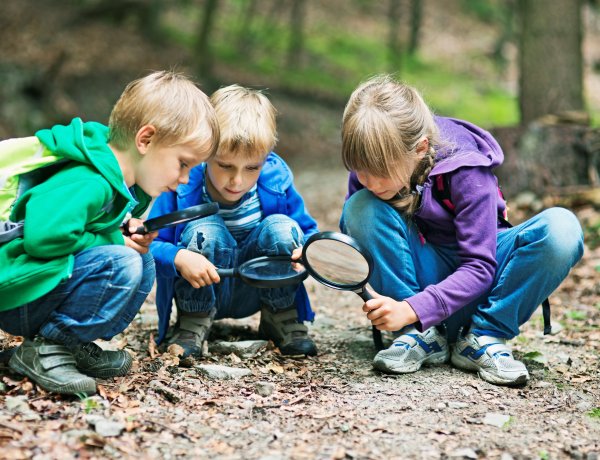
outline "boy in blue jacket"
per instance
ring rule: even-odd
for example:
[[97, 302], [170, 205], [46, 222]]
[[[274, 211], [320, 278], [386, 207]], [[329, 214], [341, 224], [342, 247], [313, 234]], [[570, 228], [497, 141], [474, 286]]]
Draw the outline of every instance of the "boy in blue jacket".
[[157, 306], [159, 317], [158, 343], [162, 342], [167, 334], [172, 303], [175, 298], [178, 319], [169, 336], [168, 343], [180, 345], [184, 351], [182, 357], [201, 356], [203, 342], [207, 337], [214, 319], [247, 317], [261, 310], [260, 333], [273, 341], [283, 355], [316, 355], [317, 350], [303, 322], [314, 317], [303, 285], [268, 289], [250, 287], [237, 278], [220, 279], [215, 267], [230, 268], [255, 257], [297, 254], [305, 239], [317, 231], [317, 224], [305, 209], [303, 199], [294, 188], [292, 172], [284, 161], [271, 151], [276, 142], [275, 108], [261, 92], [233, 85], [215, 91], [211, 98], [219, 122], [221, 134], [217, 155], [191, 171], [189, 183], [178, 187], [176, 191], [162, 194], [156, 201], [150, 213], [152, 217], [206, 202], [219, 202], [220, 212], [216, 215], [162, 230], [151, 245], [157, 268]]

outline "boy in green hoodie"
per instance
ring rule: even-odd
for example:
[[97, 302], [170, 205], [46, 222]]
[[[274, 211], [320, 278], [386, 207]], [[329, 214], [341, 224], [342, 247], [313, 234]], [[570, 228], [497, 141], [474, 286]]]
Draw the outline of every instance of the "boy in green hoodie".
[[[128, 85], [112, 110], [108, 126], [75, 118], [69, 125], [38, 131], [34, 137], [12, 139], [0, 142], [0, 158], [11, 159], [23, 154], [56, 157], [59, 170], [26, 191], [15, 201], [9, 216], [12, 222], [24, 221], [23, 236], [0, 245], [0, 329], [25, 338], [8, 362], [11, 369], [27, 376], [48, 391], [67, 394], [96, 393], [96, 383], [93, 377], [104, 378], [125, 375], [131, 367], [132, 357], [125, 351], [105, 351], [92, 342], [99, 338], [108, 340], [129, 326], [155, 281], [154, 262], [147, 248], [157, 234], [124, 236], [121, 226], [131, 216], [128, 225], [131, 232], [143, 222], [139, 219], [153, 197], [187, 183], [190, 169], [211, 157], [218, 146], [219, 132], [215, 114], [206, 95], [186, 77], [172, 72], [155, 72]], [[0, 198], [7, 193], [2, 187], [15, 181], [5, 160], [0, 162]]]

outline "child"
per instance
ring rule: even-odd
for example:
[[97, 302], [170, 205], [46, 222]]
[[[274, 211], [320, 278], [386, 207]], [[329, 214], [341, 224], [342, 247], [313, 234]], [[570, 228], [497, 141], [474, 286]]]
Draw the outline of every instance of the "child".
[[275, 343], [283, 355], [315, 355], [317, 350], [302, 321], [313, 318], [304, 285], [267, 289], [250, 287], [238, 278], [219, 278], [215, 267], [230, 268], [256, 257], [271, 255], [291, 255], [298, 256], [305, 239], [317, 231], [317, 224], [305, 209], [303, 200], [294, 187], [292, 173], [284, 161], [271, 150], [276, 142], [275, 108], [261, 92], [233, 85], [218, 90], [211, 97], [219, 122], [221, 134], [217, 155], [191, 172], [189, 183], [159, 197], [151, 210], [150, 217], [201, 203], [218, 202], [220, 206], [219, 214], [161, 231], [150, 247], [157, 265], [157, 305], [159, 316], [158, 344], [162, 342], [167, 333], [173, 297], [177, 307], [178, 320], [167, 342], [183, 347], [183, 357], [202, 355], [202, 343], [207, 337], [214, 319], [247, 317], [261, 310], [260, 332]]
[[9, 361], [10, 369], [27, 376], [48, 391], [67, 394], [94, 394], [96, 389], [95, 377], [103, 378], [125, 375], [131, 367], [132, 357], [125, 351], [104, 351], [92, 341], [100, 338], [108, 340], [129, 326], [155, 282], [154, 263], [148, 248], [156, 234], [123, 236], [121, 225], [130, 212], [134, 217], [129, 222], [130, 232], [143, 222], [139, 218], [149, 204], [151, 198], [188, 181], [190, 169], [213, 155], [218, 141], [218, 124], [208, 97], [184, 76], [169, 72], [156, 72], [129, 84], [112, 110], [108, 127], [76, 118], [67, 126], [58, 125], [36, 133], [36, 137], [8, 140], [0, 144], [0, 152], [22, 153], [26, 149], [63, 159], [59, 171], [28, 190], [17, 199], [11, 214], [11, 221], [24, 221], [24, 235], [0, 246], [0, 328], [8, 333], [26, 337]]
[[[495, 384], [520, 385], [530, 378], [524, 364], [514, 358], [506, 342], [519, 334], [519, 326], [526, 322], [540, 303], [559, 285], [583, 253], [582, 230], [575, 216], [565, 209], [552, 208], [513, 228], [508, 228], [499, 217], [506, 209], [491, 169], [501, 164], [504, 154], [489, 133], [465, 121], [434, 116], [416, 90], [387, 76], [377, 76], [360, 85], [351, 96], [344, 113], [342, 131], [342, 155], [345, 166], [350, 170], [349, 197], [342, 214], [341, 228], [371, 251], [376, 264], [369, 282], [378, 294], [362, 306], [368, 318], [379, 330], [401, 331], [389, 348], [378, 353], [374, 360], [374, 367], [384, 372], [397, 373], [415, 372], [424, 364], [444, 363], [449, 357], [448, 341], [456, 340], [450, 361], [457, 367], [478, 372], [481, 378]], [[447, 212], [431, 193], [438, 177], [449, 179], [451, 212]]]

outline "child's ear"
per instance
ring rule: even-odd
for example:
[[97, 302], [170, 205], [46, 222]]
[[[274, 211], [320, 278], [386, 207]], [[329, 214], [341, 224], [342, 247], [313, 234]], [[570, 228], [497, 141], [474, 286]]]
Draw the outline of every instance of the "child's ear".
[[149, 147], [151, 143], [152, 137], [156, 134], [156, 130], [154, 126], [150, 125], [145, 125], [140, 128], [136, 134], [135, 140], [135, 144], [138, 151], [142, 154], [146, 154]]
[[429, 140], [426, 136], [418, 142], [416, 151], [417, 155], [422, 156], [420, 155], [425, 155], [429, 149]]

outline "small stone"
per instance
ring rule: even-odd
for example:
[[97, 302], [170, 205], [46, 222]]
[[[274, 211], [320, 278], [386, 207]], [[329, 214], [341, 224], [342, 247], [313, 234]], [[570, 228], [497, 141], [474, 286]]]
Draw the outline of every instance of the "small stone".
[[125, 428], [125, 425], [121, 422], [107, 419], [103, 418], [96, 418], [93, 423], [95, 430], [100, 436], [107, 437], [115, 437], [120, 435]]
[[269, 382], [257, 382], [255, 386], [258, 394], [261, 396], [265, 397], [269, 396], [273, 393], [275, 389], [275, 385], [273, 383]]
[[511, 420], [511, 417], [512, 416], [498, 413], [486, 413], [482, 421], [486, 425], [495, 426], [501, 428], [505, 427]]
[[210, 349], [212, 353], [228, 354], [233, 353], [239, 357], [244, 359], [254, 357], [258, 352], [267, 347], [269, 341], [261, 340], [245, 340], [247, 341], [227, 342], [218, 342], [211, 344]]
[[235, 379], [246, 376], [251, 375], [251, 370], [244, 368], [234, 368], [225, 366], [217, 365], [200, 365], [195, 367], [200, 373], [210, 378], [218, 380], [222, 380]]
[[460, 448], [455, 450], [449, 454], [449, 458], [458, 458], [477, 459], [478, 457], [476, 453], [473, 449], [469, 448]]
[[469, 404], [464, 402], [455, 401], [451, 401], [449, 402], [448, 403], [448, 407], [452, 409], [461, 409], [469, 407]]

